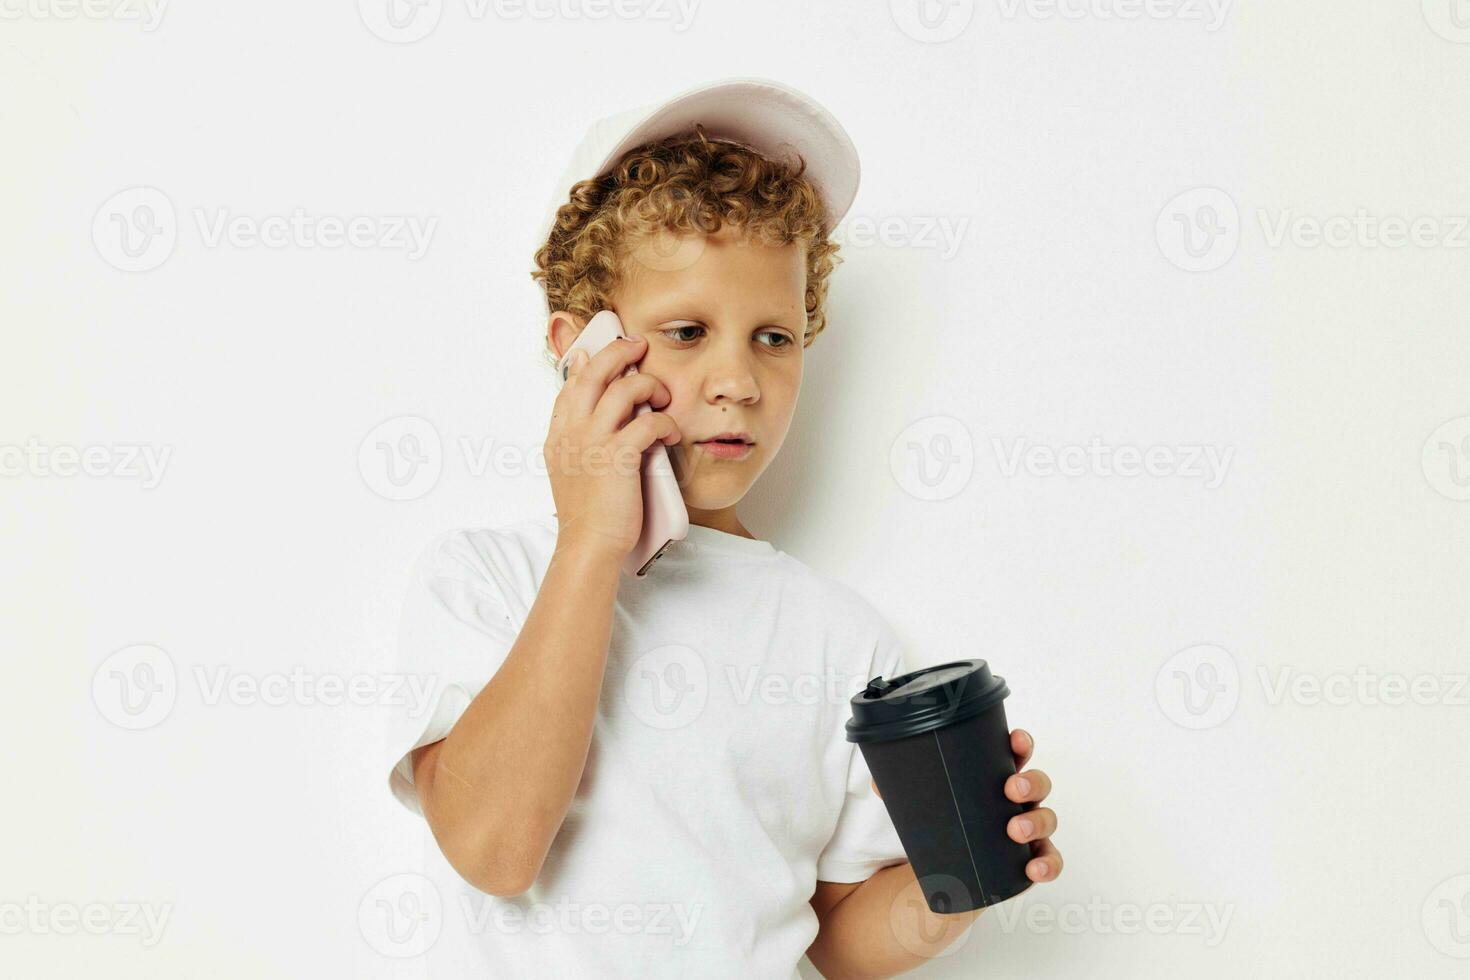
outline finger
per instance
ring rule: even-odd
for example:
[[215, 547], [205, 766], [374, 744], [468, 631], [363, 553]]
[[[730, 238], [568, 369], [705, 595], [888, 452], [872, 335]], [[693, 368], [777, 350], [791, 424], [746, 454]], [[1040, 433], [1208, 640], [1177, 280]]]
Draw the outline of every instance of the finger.
[[612, 341], [569, 376], [561, 394], [571, 410], [584, 414], [590, 414], [610, 382], [623, 374], [642, 357], [646, 350], [646, 341], [639, 334]]
[[1063, 860], [1060, 853], [1048, 838], [1031, 844], [1033, 857], [1028, 863], [1026, 869], [1027, 877], [1033, 881], [1046, 881], [1053, 880], [1060, 875], [1063, 867]]
[[567, 373], [554, 399], [552, 418], [553, 422], [560, 421], [564, 424], [571, 412], [571, 396], [569, 392], [571, 381], [580, 371], [588, 361], [588, 355], [584, 348], [572, 351], [566, 367]]
[[567, 379], [577, 374], [583, 369], [590, 359], [587, 349], [579, 348], [573, 351], [567, 366]]
[[1039, 802], [1045, 799], [1052, 789], [1052, 783], [1049, 777], [1044, 771], [1033, 769], [1008, 777], [1005, 784], [1005, 796], [1016, 803]]
[[878, 788], [875, 780], [869, 780], [873, 791], [881, 800], [881, 793]]
[[597, 431], [610, 433], [617, 430], [633, 413], [634, 407], [647, 402], [655, 408], [665, 408], [672, 398], [662, 382], [652, 375], [639, 373], [614, 380], [608, 387], [598, 403], [592, 417]]
[[1011, 732], [1011, 747], [1016, 760], [1016, 766], [1018, 770], [1024, 767], [1031, 757], [1034, 751], [1034, 740], [1029, 733], [1021, 729], [1016, 729]]
[[1012, 818], [1008, 823], [1007, 833], [1015, 842], [1024, 843], [1048, 837], [1055, 832], [1057, 822], [1055, 813], [1049, 808], [1036, 808]]
[[650, 411], [637, 417], [622, 428], [613, 442], [614, 447], [629, 447], [640, 452], [646, 451], [657, 441], [661, 441], [666, 445], [677, 443], [681, 438], [677, 423], [666, 413]]

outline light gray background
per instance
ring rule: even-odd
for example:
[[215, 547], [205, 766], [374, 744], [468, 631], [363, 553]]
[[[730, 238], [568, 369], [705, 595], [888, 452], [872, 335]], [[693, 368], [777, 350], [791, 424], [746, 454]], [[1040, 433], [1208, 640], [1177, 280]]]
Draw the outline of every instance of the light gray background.
[[[10, 0], [0, 36], [3, 228], [0, 232], [0, 452], [4, 769], [0, 958], [28, 976], [416, 976], [372, 924], [387, 879], [412, 870], [418, 827], [386, 795], [381, 744], [393, 631], [408, 563], [433, 532], [550, 509], [545, 479], [474, 459], [487, 447], [534, 459], [555, 392], [538, 358], [543, 321], [528, 270], [550, 184], [590, 120], [723, 75], [769, 75], [816, 94], [847, 126], [864, 158], [863, 183], [788, 445], [741, 511], [751, 529], [871, 597], [921, 664], [982, 655], [1011, 683], [1010, 720], [1037, 736], [1036, 765], [1053, 774], [1065, 875], [988, 914], [923, 977], [1459, 977], [1470, 964], [1470, 710], [1466, 674], [1470, 545], [1470, 298], [1470, 4], [1459, 0], [1240, 1], [1211, 16], [1205, 4], [934, 2], [925, 32], [910, 3], [702, 2], [686, 15], [649, 1], [598, 17], [590, 7], [422, 7], [412, 44], [384, 29], [382, 2], [168, 5], [154, 24], [105, 3], [69, 19], [65, 0]], [[256, 224], [298, 208], [315, 218], [436, 221], [428, 249], [210, 244], [206, 228], [223, 213]], [[1163, 447], [1159, 476], [1007, 465], [1016, 446], [1082, 447]], [[366, 682], [376, 704], [264, 703], [246, 688], [213, 698], [215, 680], [267, 684], [297, 668], [320, 684]], [[396, 501], [376, 447], [430, 426], [439, 479]], [[138, 731], [110, 685], [141, 658], [176, 679]], [[1419, 224], [1420, 240], [1395, 247], [1369, 232], [1314, 245], [1310, 226], [1357, 215]], [[87, 452], [111, 475], [75, 475], [17, 454], [26, 446]], [[130, 271], [116, 219], [175, 233]], [[1190, 446], [1230, 455], [1219, 480], [1177, 472]], [[156, 486], [126, 469], [129, 448], [170, 454]], [[128, 928], [129, 902], [169, 916], [159, 936]], [[66, 907], [103, 924], [66, 935]], [[963, 229], [950, 249], [927, 228]]]

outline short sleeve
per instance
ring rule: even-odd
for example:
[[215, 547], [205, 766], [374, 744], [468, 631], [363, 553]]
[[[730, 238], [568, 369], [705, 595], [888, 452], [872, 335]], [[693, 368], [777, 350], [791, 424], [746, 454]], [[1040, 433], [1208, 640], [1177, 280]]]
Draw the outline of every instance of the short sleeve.
[[[883, 801], [872, 789], [870, 769], [856, 743], [848, 743], [851, 753], [843, 805], [832, 836], [817, 860], [816, 876], [821, 882], [863, 882], [881, 868], [906, 862], [907, 857]], [[890, 678], [905, 671], [903, 651], [895, 636], [885, 623], [881, 623], [869, 677], [880, 675]]]
[[402, 608], [397, 645], [398, 664], [410, 691], [429, 692], [397, 706], [389, 724], [389, 787], [394, 797], [412, 812], [422, 814], [413, 779], [411, 753], [418, 748], [443, 739], [508, 656], [534, 597], [534, 582], [528, 582], [528, 566], [510, 536], [491, 531], [457, 531], [437, 537], [416, 560]]

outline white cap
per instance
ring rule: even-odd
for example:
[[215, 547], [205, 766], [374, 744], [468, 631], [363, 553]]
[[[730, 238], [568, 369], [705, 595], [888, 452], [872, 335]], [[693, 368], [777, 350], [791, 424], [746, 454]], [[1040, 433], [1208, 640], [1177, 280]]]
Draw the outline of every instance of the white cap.
[[709, 137], [739, 143], [772, 159], [781, 159], [794, 151], [806, 159], [805, 175], [818, 190], [827, 211], [827, 231], [831, 230], [849, 210], [858, 189], [859, 161], [855, 146], [835, 117], [812, 97], [776, 81], [754, 78], [732, 78], [704, 84], [667, 99], [601, 119], [590, 125], [557, 185], [542, 225], [542, 241], [549, 236], [557, 209], [568, 201], [572, 184], [609, 173], [626, 152], [650, 142], [689, 130], [699, 122]]

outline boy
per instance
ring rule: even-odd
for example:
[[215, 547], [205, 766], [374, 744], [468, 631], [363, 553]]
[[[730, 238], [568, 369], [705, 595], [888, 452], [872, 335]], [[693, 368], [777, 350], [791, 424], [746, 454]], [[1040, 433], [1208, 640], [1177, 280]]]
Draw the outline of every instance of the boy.
[[[804, 351], [825, 326], [824, 302], [836, 247], [827, 237], [857, 191], [857, 155], [838, 122], [808, 96], [771, 82], [742, 80], [706, 85], [662, 105], [595, 124], [573, 161], [533, 274], [548, 296], [547, 358], [554, 363], [597, 310], [614, 309], [630, 338], [575, 362], [555, 404], [544, 449], [555, 505], [554, 516], [440, 536], [422, 556], [405, 610], [400, 645], [406, 669], [434, 674], [440, 695], [428, 719], [405, 719], [389, 784], [401, 803], [424, 816], [437, 844], [428, 857], [444, 906], [443, 933], [428, 953], [432, 976], [792, 978], [804, 952], [826, 977], [889, 977], [919, 965], [952, 943], [979, 914], [931, 914], [859, 751], [843, 737], [849, 699], [870, 677], [904, 672], [896, 637], [867, 600], [746, 531], [735, 507], [778, 452], [797, 405]], [[641, 529], [640, 459], [656, 440], [668, 447], [692, 527], [641, 580], [619, 572]], [[1013, 839], [1034, 842], [1029, 877], [1053, 880], [1062, 862], [1049, 840], [1056, 816], [1036, 806], [1008, 827]], [[1007, 782], [1010, 799], [1039, 804], [1051, 785], [1034, 769]], [[1030, 736], [1011, 733], [1019, 768], [1031, 756]]]

